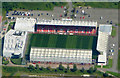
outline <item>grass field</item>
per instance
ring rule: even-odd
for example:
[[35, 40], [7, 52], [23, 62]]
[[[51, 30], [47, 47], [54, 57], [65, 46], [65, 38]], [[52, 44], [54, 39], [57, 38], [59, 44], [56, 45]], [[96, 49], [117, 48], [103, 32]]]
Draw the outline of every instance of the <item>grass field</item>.
[[46, 34], [33, 34], [31, 38], [32, 38], [31, 41], [31, 47], [44, 47], [48, 48], [46, 47], [51, 48], [60, 48], [75, 49], [92, 49], [93, 40], [94, 36], [85, 36], [71, 35], [56, 35], [50, 34], [52, 35]]
[[105, 72], [113, 75], [119, 78], [120, 78], [120, 74], [115, 72], [107, 71]]
[[90, 6], [94, 8], [111, 8], [118, 9], [118, 2], [73, 2], [73, 3], [75, 7], [82, 6]]
[[114, 36], [112, 37], [116, 36], [116, 27], [112, 26], [112, 31], [111, 36]]

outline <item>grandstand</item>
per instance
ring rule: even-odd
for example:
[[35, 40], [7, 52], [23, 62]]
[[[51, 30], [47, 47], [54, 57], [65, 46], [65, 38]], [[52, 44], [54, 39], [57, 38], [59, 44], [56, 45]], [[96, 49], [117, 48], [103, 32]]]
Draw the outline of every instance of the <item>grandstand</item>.
[[48, 21], [44, 20], [46, 21], [38, 21], [36, 24], [36, 28], [35, 28], [37, 33], [46, 33], [61, 34], [67, 34], [70, 35], [68, 34], [72, 35], [70, 34], [75, 35], [96, 35], [97, 27], [97, 22], [92, 22], [88, 21], [90, 22], [86, 21], [55, 21], [57, 20]]

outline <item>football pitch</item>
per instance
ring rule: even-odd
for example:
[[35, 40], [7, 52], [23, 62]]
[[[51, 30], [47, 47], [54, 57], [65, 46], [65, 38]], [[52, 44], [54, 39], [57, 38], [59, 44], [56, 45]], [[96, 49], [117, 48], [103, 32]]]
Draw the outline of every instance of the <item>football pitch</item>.
[[32, 34], [31, 45], [31, 47], [37, 47], [52, 48], [59, 48], [74, 49], [92, 49], [93, 40], [94, 36], [85, 36], [71, 35], [61, 35], [47, 34]]

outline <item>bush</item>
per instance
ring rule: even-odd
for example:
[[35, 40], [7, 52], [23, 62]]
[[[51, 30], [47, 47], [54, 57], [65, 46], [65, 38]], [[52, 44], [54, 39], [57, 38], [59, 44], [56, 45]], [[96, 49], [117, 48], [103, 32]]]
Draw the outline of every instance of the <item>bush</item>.
[[10, 62], [7, 60], [8, 61], [3, 61], [3, 64], [6, 65]]
[[87, 72], [91, 74], [93, 73], [93, 66], [92, 68], [91, 66]]
[[77, 71], [77, 67], [75, 63], [73, 66], [72, 72], [73, 70], [73, 72]]
[[60, 64], [58, 68], [58, 69], [63, 71], [64, 70], [66, 69], [61, 65], [63, 64]]
[[108, 77], [108, 74], [107, 73], [103, 73], [103, 77]]
[[83, 74], [85, 70], [82, 66], [82, 69], [80, 70]]
[[10, 59], [13, 64], [20, 65], [22, 64], [22, 58], [16, 59], [10, 58], [12, 59]]

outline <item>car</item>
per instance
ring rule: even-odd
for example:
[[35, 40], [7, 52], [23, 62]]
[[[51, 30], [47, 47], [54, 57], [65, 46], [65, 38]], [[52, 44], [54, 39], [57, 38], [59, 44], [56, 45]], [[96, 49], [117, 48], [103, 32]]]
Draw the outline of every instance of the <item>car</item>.
[[113, 48], [115, 45], [116, 44], [112, 44]]
[[62, 17], [61, 13], [60, 16], [61, 17]]
[[76, 13], [80, 12], [78, 11], [77, 9]]
[[49, 13], [45, 14], [48, 15], [48, 14]]
[[37, 15], [40, 16], [40, 14]]
[[90, 15], [87, 16], [90, 17]]
[[12, 17], [14, 14], [13, 12]]
[[43, 15], [43, 13], [40, 14]]
[[110, 21], [110, 24], [112, 24], [112, 21]]
[[33, 14], [30, 15], [33, 16]]
[[100, 19], [102, 20], [103, 18], [101, 15]]

